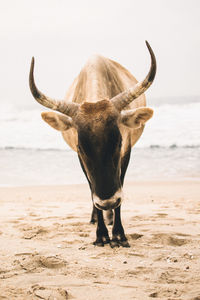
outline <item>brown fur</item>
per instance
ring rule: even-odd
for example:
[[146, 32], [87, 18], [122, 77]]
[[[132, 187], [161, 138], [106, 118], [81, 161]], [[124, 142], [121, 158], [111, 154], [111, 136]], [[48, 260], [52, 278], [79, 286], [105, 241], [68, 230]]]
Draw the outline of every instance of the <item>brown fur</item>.
[[80, 107], [80, 109], [76, 118], [75, 123], [77, 124], [78, 128], [84, 128], [88, 130], [88, 134], [95, 134], [95, 136], [99, 136], [99, 137], [103, 136], [105, 132], [105, 128], [109, 128], [107, 127], [112, 125], [114, 121], [116, 123], [119, 116], [119, 114], [115, 109], [111, 102], [108, 100], [104, 99], [95, 103], [88, 102], [84, 102]]
[[111, 101], [104, 99], [106, 100], [102, 100], [95, 103], [88, 102], [84, 102], [81, 106], [80, 108], [80, 112], [87, 117], [91, 117], [98, 114], [102, 114], [102, 113], [106, 112], [106, 114], [112, 113], [112, 112], [114, 108], [110, 102]]
[[[76, 84], [73, 90], [73, 96], [70, 100], [74, 102], [81, 103], [85, 101], [90, 101], [95, 102], [101, 99], [110, 99], [123, 91], [129, 87], [135, 85], [137, 82], [130, 72], [123, 67], [119, 64], [113, 61], [108, 59], [101, 56], [94, 56], [88, 61], [80, 73], [76, 80]], [[96, 84], [94, 89], [94, 93], [90, 96], [91, 90], [95, 80]]]
[[[80, 111], [78, 118], [84, 122], [81, 123], [88, 123], [89, 120], [93, 119], [93, 124], [97, 128], [102, 120], [114, 113], [113, 105], [108, 101], [119, 93], [135, 85], [137, 81], [131, 73], [118, 63], [107, 58], [95, 55], [87, 62], [78, 76], [74, 81], [68, 91], [66, 97], [66, 101], [72, 101], [81, 104]], [[125, 153], [129, 144], [134, 145], [141, 135], [143, 130], [143, 126], [138, 129], [130, 129], [120, 124], [120, 130], [123, 137], [122, 150], [122, 155]], [[62, 132], [64, 139], [73, 150], [77, 151], [77, 134], [76, 130], [72, 128], [70, 130]], [[146, 105], [145, 95], [143, 94], [132, 102], [131, 104], [127, 106], [127, 109], [131, 109]], [[98, 101], [102, 99], [108, 99], [106, 100]]]

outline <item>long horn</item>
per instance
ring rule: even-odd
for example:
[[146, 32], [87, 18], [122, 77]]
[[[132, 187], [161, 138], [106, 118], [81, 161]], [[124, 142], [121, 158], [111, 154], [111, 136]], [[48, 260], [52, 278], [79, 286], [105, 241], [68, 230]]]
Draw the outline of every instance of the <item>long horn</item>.
[[79, 108], [79, 104], [75, 103], [67, 103], [63, 101], [53, 99], [48, 97], [40, 92], [37, 88], [35, 84], [34, 77], [33, 72], [34, 74], [34, 57], [32, 57], [31, 65], [30, 69], [29, 78], [29, 84], [31, 92], [33, 96], [36, 100], [38, 102], [42, 105], [51, 109], [58, 111], [71, 117], [73, 117], [77, 112]]
[[149, 88], [153, 81], [156, 73], [156, 59], [152, 49], [147, 41], [145, 41], [151, 57], [151, 65], [149, 73], [143, 81], [138, 83], [134, 86], [112, 98], [111, 100], [115, 107], [120, 111], [126, 106], [130, 103], [135, 99], [137, 98], [142, 94]]

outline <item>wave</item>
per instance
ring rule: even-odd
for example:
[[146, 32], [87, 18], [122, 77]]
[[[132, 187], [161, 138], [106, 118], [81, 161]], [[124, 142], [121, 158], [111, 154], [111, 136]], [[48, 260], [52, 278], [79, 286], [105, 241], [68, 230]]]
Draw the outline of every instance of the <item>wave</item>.
[[175, 144], [172, 144], [172, 145], [165, 147], [166, 146], [156, 145], [151, 145], [147, 148], [152, 148], [152, 149], [156, 148], [171, 149], [179, 148], [183, 149], [181, 148], [185, 149], [189, 148], [191, 149], [200, 148], [200, 145], [185, 145], [179, 146]]
[[[157, 105], [153, 106], [154, 112], [154, 117], [146, 124], [144, 132], [134, 148], [168, 148], [173, 149], [182, 147], [185, 148], [198, 148], [200, 144], [200, 127], [199, 120], [200, 102], [192, 102], [180, 101], [180, 105], [177, 101], [170, 100], [172, 101], [161, 101], [162, 105]], [[19, 108], [8, 106], [4, 106], [4, 109], [0, 110], [0, 149], [24, 149], [47, 150], [51, 151], [56, 150], [64, 150], [70, 151], [69, 146], [64, 141], [60, 133], [49, 126], [43, 121], [40, 115], [40, 108], [37, 109]], [[150, 100], [148, 103], [151, 106]]]
[[66, 147], [66, 149], [54, 148], [42, 148], [26, 147], [16, 147], [10, 146], [6, 146], [4, 147], [0, 147], [0, 151], [8, 150], [9, 152], [9, 150], [13, 151], [17, 150], [18, 152], [18, 150], [25, 151], [53, 151], [51, 152], [56, 151], [56, 152], [58, 151], [62, 151], [60, 152], [66, 151], [64, 152], [68, 151], [67, 152], [73, 151], [70, 148]]
[[[21, 151], [39, 151], [44, 152], [42, 151], [47, 151], [64, 152], [75, 152], [67, 146], [66, 149], [54, 148], [43, 148], [25, 147], [20, 147], [6, 146], [4, 147], [0, 147], [0, 151], [6, 151], [4, 150], [12, 151], [16, 151], [14, 150]], [[173, 144], [169, 146], [156, 145], [152, 145], [144, 147], [133, 147], [133, 148], [138, 150], [151, 149], [166, 149], [164, 150], [171, 149], [199, 149], [200, 147], [200, 145], [187, 145], [179, 146], [175, 144]]]

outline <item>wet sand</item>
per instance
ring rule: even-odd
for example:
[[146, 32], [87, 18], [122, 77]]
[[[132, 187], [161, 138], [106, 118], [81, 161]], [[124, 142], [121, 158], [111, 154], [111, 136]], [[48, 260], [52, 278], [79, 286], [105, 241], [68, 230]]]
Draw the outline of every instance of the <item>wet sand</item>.
[[178, 182], [145, 182], [127, 183], [124, 189], [125, 199], [122, 205], [122, 217], [124, 228], [130, 244], [130, 248], [112, 248], [108, 245], [101, 247], [95, 247], [92, 243], [95, 239], [96, 226], [89, 224], [91, 209], [90, 191], [87, 185], [19, 187], [0, 188], [0, 299], [18, 299], [22, 300], [37, 299], [61, 300], [66, 299], [78, 299], [82, 300], [105, 299], [181, 299], [196, 300], [200, 299], [200, 181], [180, 181]]

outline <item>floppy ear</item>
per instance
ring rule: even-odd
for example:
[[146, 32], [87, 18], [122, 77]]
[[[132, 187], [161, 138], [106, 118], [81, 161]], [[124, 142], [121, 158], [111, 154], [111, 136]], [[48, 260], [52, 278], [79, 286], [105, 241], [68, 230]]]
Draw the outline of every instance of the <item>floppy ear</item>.
[[146, 122], [153, 116], [153, 111], [151, 108], [145, 107], [141, 107], [132, 110], [122, 111], [121, 114], [121, 120], [124, 125], [129, 127], [132, 128], [136, 128], [134, 129], [141, 127]]
[[65, 131], [71, 128], [72, 126], [72, 119], [67, 116], [63, 115], [53, 112], [42, 112], [41, 115], [44, 121], [46, 122], [52, 127], [57, 130], [61, 131]]

